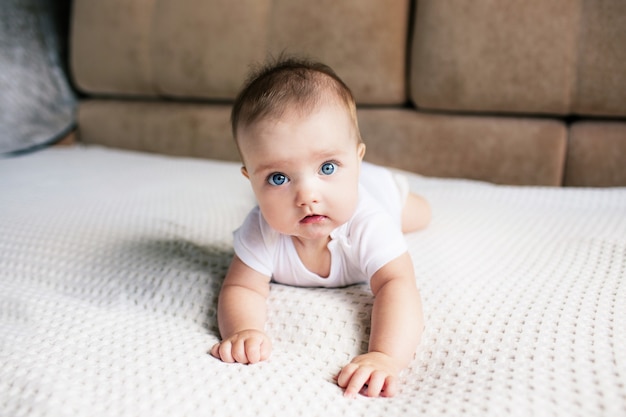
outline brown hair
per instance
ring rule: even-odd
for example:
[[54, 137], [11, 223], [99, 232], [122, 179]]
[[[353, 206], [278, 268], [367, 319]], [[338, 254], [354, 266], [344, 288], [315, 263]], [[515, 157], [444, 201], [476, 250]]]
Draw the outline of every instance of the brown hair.
[[269, 117], [279, 118], [288, 108], [293, 109], [303, 114], [315, 110], [320, 103], [331, 101], [337, 102], [345, 107], [354, 123], [355, 133], [359, 142], [361, 141], [356, 114], [356, 104], [350, 89], [329, 66], [321, 63], [299, 58], [281, 56], [252, 73], [237, 96], [231, 114], [231, 124], [233, 136], [237, 141], [237, 132], [240, 127], [248, 126], [262, 118]]

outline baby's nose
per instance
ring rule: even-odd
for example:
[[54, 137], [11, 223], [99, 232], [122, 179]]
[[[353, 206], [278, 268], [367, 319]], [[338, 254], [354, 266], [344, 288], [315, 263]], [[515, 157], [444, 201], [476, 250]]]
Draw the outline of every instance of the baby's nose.
[[317, 188], [310, 182], [304, 182], [299, 185], [296, 194], [296, 199], [297, 205], [301, 207], [310, 204], [319, 202], [319, 193]]

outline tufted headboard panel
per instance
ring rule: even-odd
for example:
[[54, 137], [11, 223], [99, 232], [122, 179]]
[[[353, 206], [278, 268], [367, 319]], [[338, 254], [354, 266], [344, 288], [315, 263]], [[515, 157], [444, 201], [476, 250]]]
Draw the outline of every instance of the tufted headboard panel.
[[225, 0], [110, 0], [106, 2], [74, 0], [70, 54], [74, 84], [85, 94], [79, 108], [79, 138], [84, 142], [168, 154], [235, 160], [238, 156], [229, 132], [229, 107], [250, 67], [280, 53], [303, 55], [323, 61], [333, 67], [352, 89], [359, 105], [359, 124], [368, 149], [365, 159], [431, 176], [471, 178], [499, 183], [531, 185], [626, 185], [626, 47], [626, 4], [618, 0], [493, 1], [481, 0], [463, 4], [450, 0], [391, 1], [361, 0], [337, 1], [247, 0], [232, 2]]

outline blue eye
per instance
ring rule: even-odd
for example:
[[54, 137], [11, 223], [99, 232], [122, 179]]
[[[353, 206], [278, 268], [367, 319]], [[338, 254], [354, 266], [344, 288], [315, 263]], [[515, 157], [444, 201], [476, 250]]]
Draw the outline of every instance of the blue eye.
[[269, 184], [276, 186], [279, 186], [284, 184], [289, 181], [288, 180], [288, 179], [284, 174], [280, 173], [273, 173], [272, 175], [271, 173], [267, 180]]
[[336, 166], [334, 163], [330, 162], [325, 162], [320, 169], [320, 173], [321, 173], [324, 175], [330, 175], [334, 173], [336, 168]]

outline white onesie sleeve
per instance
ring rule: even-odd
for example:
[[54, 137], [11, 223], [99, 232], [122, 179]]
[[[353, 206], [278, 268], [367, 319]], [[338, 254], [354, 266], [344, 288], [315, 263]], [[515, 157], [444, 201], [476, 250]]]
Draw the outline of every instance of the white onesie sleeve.
[[367, 277], [371, 278], [380, 268], [401, 255], [408, 250], [403, 234], [393, 218], [377, 203], [367, 191], [361, 189], [361, 208], [349, 222], [349, 228], [350, 240], [354, 246], [354, 256], [358, 261], [360, 267]]
[[272, 276], [274, 254], [269, 252], [275, 249], [275, 242], [278, 237], [278, 233], [269, 227], [263, 219], [258, 205], [248, 215], [241, 226], [233, 233], [233, 242], [235, 253], [246, 265], [259, 272], [267, 276]]

